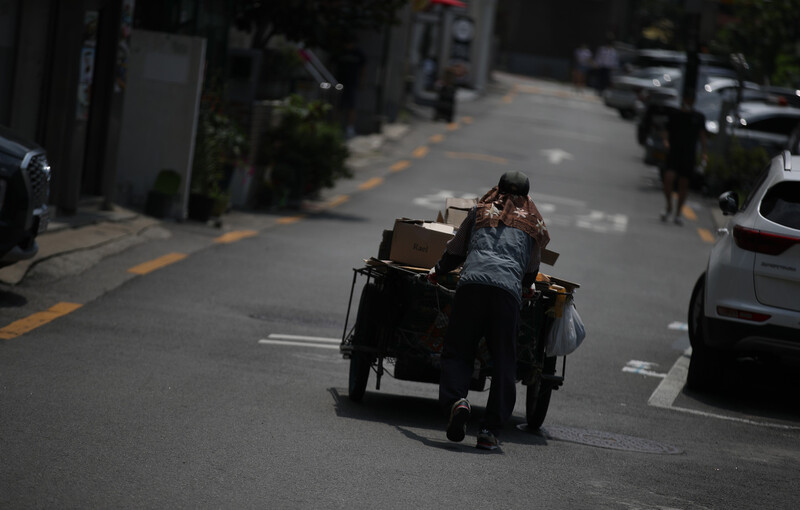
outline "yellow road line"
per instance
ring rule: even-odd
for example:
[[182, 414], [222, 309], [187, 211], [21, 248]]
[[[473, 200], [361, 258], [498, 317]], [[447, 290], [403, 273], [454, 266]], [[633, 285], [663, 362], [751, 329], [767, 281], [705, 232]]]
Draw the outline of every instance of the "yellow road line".
[[391, 172], [398, 172], [403, 170], [407, 168], [411, 165], [411, 162], [407, 160], [402, 160], [397, 162], [390, 167]]
[[347, 195], [339, 195], [328, 202], [328, 206], [331, 207], [335, 207], [344, 203], [348, 201], [350, 197]]
[[138, 265], [128, 269], [127, 272], [140, 275], [144, 275], [178, 261], [185, 259], [188, 255], [180, 253], [171, 253], [158, 258]]
[[232, 243], [238, 241], [242, 239], [251, 237], [255, 236], [259, 233], [254, 230], [244, 230], [240, 231], [232, 231], [225, 234], [214, 239], [214, 243]]
[[426, 146], [421, 146], [417, 148], [412, 152], [412, 156], [416, 158], [421, 158], [425, 157], [428, 153], [430, 149]]
[[372, 189], [380, 185], [384, 182], [384, 179], [380, 177], [374, 177], [359, 185], [358, 189], [363, 191]]
[[444, 139], [444, 135], [442, 134], [433, 134], [428, 140], [432, 143], [441, 143]]
[[25, 318], [16, 321], [0, 329], [0, 339], [12, 339], [50, 322], [81, 307], [81, 304], [65, 302], [62, 302], [55, 305], [43, 312], [37, 312]]
[[713, 244], [715, 241], [715, 239], [713, 235], [708, 229], [702, 228], [698, 228], [697, 231], [702, 240], [707, 243]]
[[512, 103], [514, 98], [514, 94], [512, 93], [506, 94], [508, 95], [503, 96], [502, 100], [504, 104], [508, 104]]
[[499, 164], [507, 164], [508, 160], [505, 158], [487, 155], [471, 153], [449, 152], [445, 152], [446, 157], [454, 159], [467, 159], [476, 160], [494, 163]]
[[461, 118], [461, 122], [465, 124], [470, 124], [473, 122], [473, 118], [470, 116], [466, 116]]
[[457, 122], [452, 122], [447, 125], [447, 130], [450, 131], [455, 131], [459, 129], [460, 128], [460, 124]]
[[695, 213], [691, 208], [686, 205], [683, 205], [681, 212], [683, 216], [692, 221], [696, 221], [697, 217]]
[[276, 222], [277, 224], [284, 225], [292, 224], [300, 221], [306, 217], [305, 213], [299, 215], [283, 217], [279, 218]]

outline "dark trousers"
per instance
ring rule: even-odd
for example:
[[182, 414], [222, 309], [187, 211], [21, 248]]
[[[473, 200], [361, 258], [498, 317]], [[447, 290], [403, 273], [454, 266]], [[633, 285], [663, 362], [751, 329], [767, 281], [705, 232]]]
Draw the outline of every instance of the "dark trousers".
[[510, 292], [493, 286], [477, 284], [467, 284], [457, 289], [441, 358], [441, 375], [439, 393], [439, 403], [448, 413], [453, 403], [467, 396], [473, 372], [477, 346], [481, 337], [485, 337], [492, 361], [491, 386], [486, 409], [481, 426], [487, 428], [498, 436], [513, 412], [516, 398], [516, 347], [519, 328], [519, 303]]

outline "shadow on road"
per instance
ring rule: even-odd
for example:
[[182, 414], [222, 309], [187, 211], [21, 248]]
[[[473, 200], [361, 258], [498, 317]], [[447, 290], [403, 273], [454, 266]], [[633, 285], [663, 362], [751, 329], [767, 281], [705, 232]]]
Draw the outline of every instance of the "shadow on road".
[[25, 306], [28, 302], [25, 297], [10, 291], [0, 290], [0, 308], [17, 308]]
[[[482, 406], [473, 406], [472, 417], [467, 429], [467, 436], [463, 443], [455, 443], [445, 440], [446, 419], [442, 414], [437, 401], [433, 399], [373, 392], [367, 392], [362, 402], [354, 402], [349, 399], [345, 389], [329, 388], [329, 392], [333, 398], [337, 417], [384, 423], [394, 427], [409, 439], [416, 440], [426, 446], [461, 452], [488, 453], [474, 447], [480, 418], [485, 410]], [[527, 432], [517, 428], [523, 421], [513, 416], [511, 420], [506, 426], [501, 439], [502, 443], [510, 443], [537, 446], [547, 446], [548, 440], [537, 432]], [[420, 433], [420, 428], [426, 432]]]
[[783, 365], [773, 362], [757, 362], [751, 359], [731, 362], [726, 368], [719, 389], [702, 393], [684, 389], [685, 395], [709, 407], [742, 415], [786, 422], [800, 426], [800, 409], [797, 405], [797, 389], [800, 385], [800, 371], [796, 367]]

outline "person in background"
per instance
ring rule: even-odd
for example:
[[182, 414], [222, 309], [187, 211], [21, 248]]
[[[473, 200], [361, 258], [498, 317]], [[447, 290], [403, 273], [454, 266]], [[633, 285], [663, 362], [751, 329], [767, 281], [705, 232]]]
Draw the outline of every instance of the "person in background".
[[539, 268], [542, 250], [549, 242], [549, 235], [541, 215], [528, 195], [530, 185], [527, 177], [519, 172], [506, 172], [500, 179], [498, 185], [489, 190], [470, 211], [447, 246], [443, 255], [427, 276], [435, 284], [439, 275], [446, 274], [462, 264], [442, 353], [439, 403], [448, 415], [447, 436], [449, 440], [459, 442], [464, 439], [471, 410], [467, 397], [479, 340], [484, 336], [493, 364], [489, 397], [477, 438], [477, 448], [492, 450], [498, 448], [500, 433], [513, 412], [516, 398], [516, 345], [519, 333], [519, 311], [523, 296], [530, 297]]
[[619, 67], [619, 58], [618, 53], [614, 45], [614, 39], [613, 35], [609, 34], [605, 44], [599, 47], [595, 55], [596, 77], [596, 81], [595, 86], [598, 94], [601, 94], [610, 84], [612, 75]]
[[573, 84], [579, 92], [582, 92], [586, 86], [588, 74], [593, 64], [592, 59], [593, 56], [591, 51], [586, 44], [581, 44], [574, 52]]
[[[706, 145], [705, 118], [702, 113], [694, 109], [695, 96], [690, 92], [683, 97], [680, 109], [673, 108], [669, 110], [665, 128], [662, 133], [663, 142], [668, 152], [663, 180], [663, 190], [666, 200], [666, 208], [661, 214], [661, 220], [665, 222], [674, 211], [674, 224], [682, 225], [681, 211], [687, 197], [690, 179], [697, 164], [697, 145], [701, 145], [703, 162], [707, 159]], [[676, 175], [678, 179], [677, 186], [678, 193], [676, 206], [673, 210], [672, 199]]]
[[345, 43], [344, 50], [334, 57], [337, 67], [337, 78], [343, 86], [341, 98], [341, 108], [344, 112], [345, 122], [345, 134], [348, 139], [356, 136], [355, 124], [358, 88], [361, 82], [366, 58], [363, 52], [357, 45], [356, 37], [350, 36]]

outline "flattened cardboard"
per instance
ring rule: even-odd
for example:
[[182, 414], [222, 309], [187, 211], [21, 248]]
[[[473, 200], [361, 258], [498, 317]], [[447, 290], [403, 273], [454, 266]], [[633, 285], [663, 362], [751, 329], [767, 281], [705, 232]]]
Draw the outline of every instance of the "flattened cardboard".
[[470, 209], [477, 204], [477, 198], [473, 198], [469, 199], [465, 198], [446, 198], [446, 208], [444, 216], [444, 223], [450, 224], [459, 227], [467, 215]]
[[541, 255], [541, 262], [550, 266], [554, 266], [560, 254], [556, 252], [543, 248]]
[[454, 226], [440, 223], [416, 220], [403, 219], [395, 220], [393, 232], [390, 255], [390, 259], [395, 262], [412, 266], [426, 268], [431, 268], [438, 262], [444, 252], [447, 243], [453, 236]]

